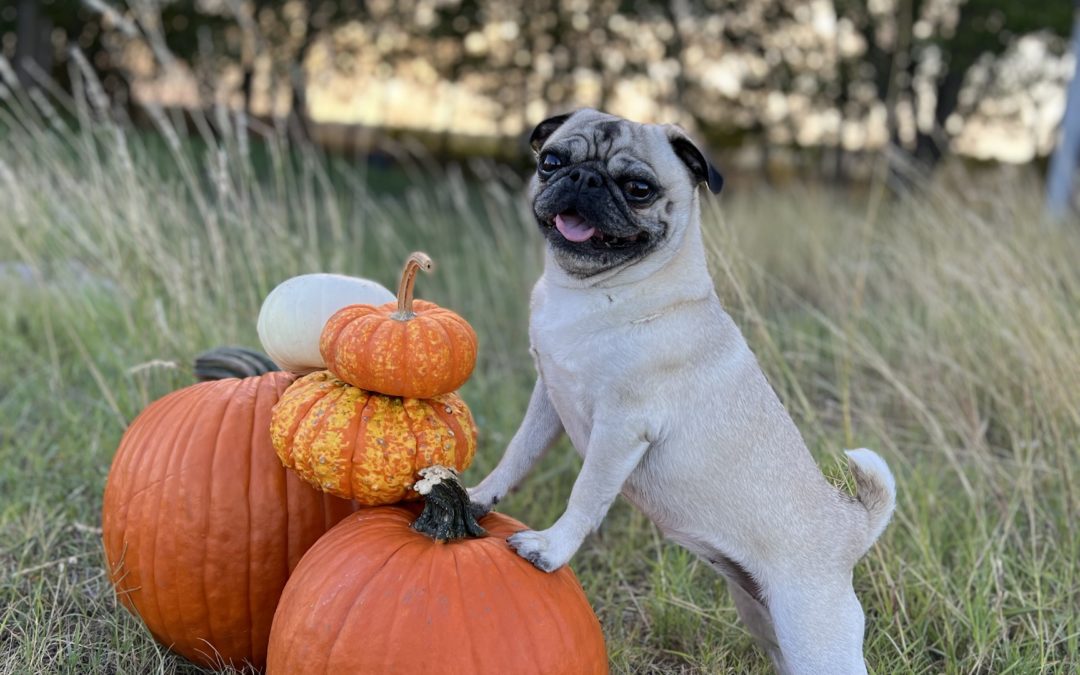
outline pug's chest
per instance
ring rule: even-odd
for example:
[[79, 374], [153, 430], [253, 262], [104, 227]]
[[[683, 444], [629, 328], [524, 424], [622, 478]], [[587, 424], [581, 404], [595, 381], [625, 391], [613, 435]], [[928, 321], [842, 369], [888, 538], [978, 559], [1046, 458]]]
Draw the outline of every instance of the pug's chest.
[[544, 382], [549, 398], [557, 413], [569, 438], [579, 453], [584, 456], [591, 434], [596, 406], [596, 391], [588, 385], [588, 377], [582, 377], [580, 372], [565, 362], [560, 362], [557, 358], [545, 357], [538, 351], [535, 356], [537, 369]]
[[584, 456], [596, 415], [616, 376], [617, 366], [607, 352], [605, 342], [594, 340], [591, 336], [553, 330], [534, 331], [532, 351], [537, 370], [545, 385], [549, 398], [559, 415], [565, 430], [579, 453]]

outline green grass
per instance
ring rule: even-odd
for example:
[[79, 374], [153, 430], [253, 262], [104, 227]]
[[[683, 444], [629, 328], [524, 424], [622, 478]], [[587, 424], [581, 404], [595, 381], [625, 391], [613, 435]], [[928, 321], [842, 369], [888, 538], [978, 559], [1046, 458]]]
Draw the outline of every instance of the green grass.
[[[157, 645], [115, 601], [104, 573], [99, 508], [110, 459], [125, 426], [149, 401], [191, 381], [187, 365], [199, 350], [221, 344], [257, 345], [255, 320], [261, 299], [281, 279], [307, 271], [336, 271], [393, 283], [406, 252], [423, 248], [437, 260], [437, 273], [420, 281], [419, 294], [460, 311], [475, 327], [482, 341], [478, 368], [463, 392], [482, 429], [481, 448], [466, 481], [472, 484], [494, 465], [523, 413], [534, 375], [527, 349], [527, 295], [542, 267], [542, 251], [515, 176], [481, 165], [469, 181], [455, 166], [406, 166], [407, 188], [385, 192], [368, 171], [271, 144], [255, 152], [228, 130], [216, 144], [162, 143], [84, 112], [52, 124], [24, 99], [0, 117], [0, 338], [0, 673], [200, 672]], [[848, 485], [840, 449], [867, 445], [884, 454], [898, 478], [899, 504], [894, 523], [855, 571], [855, 586], [867, 612], [866, 656], [875, 673], [1069, 673], [1080, 667], [1080, 546], [1077, 484], [1080, 422], [1080, 224], [1041, 221], [1036, 179], [1020, 171], [975, 177], [956, 170], [940, 176], [915, 198], [890, 200], [800, 185], [773, 190], [735, 179], [722, 201], [708, 201], [704, 227], [718, 289], [829, 477]], [[605, 629], [614, 673], [767, 673], [768, 665], [739, 624], [722, 582], [699, 561], [663, 540], [645, 518], [621, 501], [572, 562]], [[538, 528], [559, 516], [579, 465], [576, 456], [564, 442], [501, 508]]]

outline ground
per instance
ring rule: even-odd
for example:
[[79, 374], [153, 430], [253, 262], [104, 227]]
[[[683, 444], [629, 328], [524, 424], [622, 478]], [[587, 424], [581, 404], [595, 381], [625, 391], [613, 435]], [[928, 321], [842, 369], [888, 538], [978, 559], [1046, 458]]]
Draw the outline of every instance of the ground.
[[[218, 344], [256, 345], [255, 320], [261, 299], [279, 280], [304, 271], [337, 271], [393, 283], [406, 252], [422, 248], [434, 257], [437, 271], [419, 282], [418, 295], [455, 309], [471, 322], [481, 339], [477, 371], [461, 391], [482, 429], [481, 446], [465, 481], [473, 484], [495, 464], [524, 411], [534, 375], [527, 350], [527, 296], [542, 264], [541, 237], [533, 230], [516, 175], [482, 164], [468, 174], [433, 161], [406, 166], [392, 186], [357, 164], [248, 143], [225, 133], [212, 148], [167, 128], [162, 141], [98, 120], [46, 121], [6, 116], [0, 155], [0, 487], [0, 673], [199, 672], [161, 647], [117, 604], [105, 576], [99, 530], [101, 497], [113, 451], [126, 425], [149, 401], [192, 381], [188, 365], [196, 352]], [[974, 172], [947, 170], [910, 197], [891, 196], [877, 183], [856, 191], [801, 184], [767, 187], [736, 176], [721, 199], [706, 198], [705, 233], [717, 288], [830, 479], [850, 489], [841, 450], [866, 445], [885, 457], [898, 478], [898, 510], [890, 527], [855, 570], [855, 587], [867, 613], [866, 658], [875, 673], [1068, 673], [1080, 665], [1080, 598], [1077, 475], [1080, 441], [1080, 222], [1045, 222], [1038, 209], [1039, 182], [1026, 171]], [[614, 673], [768, 673], [768, 663], [739, 624], [721, 579], [687, 552], [665, 542], [645, 518], [621, 500], [572, 562], [604, 627]], [[500, 509], [540, 529], [561, 513], [579, 463], [564, 441]]]

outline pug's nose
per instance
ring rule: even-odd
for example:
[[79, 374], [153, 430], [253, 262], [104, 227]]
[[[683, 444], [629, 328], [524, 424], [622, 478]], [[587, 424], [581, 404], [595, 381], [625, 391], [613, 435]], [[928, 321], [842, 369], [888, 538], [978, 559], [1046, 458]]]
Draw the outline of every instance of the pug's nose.
[[569, 175], [570, 180], [576, 184], [579, 190], [586, 188], [598, 188], [602, 186], [603, 182], [602, 178], [599, 173], [593, 170], [585, 168], [575, 168]]

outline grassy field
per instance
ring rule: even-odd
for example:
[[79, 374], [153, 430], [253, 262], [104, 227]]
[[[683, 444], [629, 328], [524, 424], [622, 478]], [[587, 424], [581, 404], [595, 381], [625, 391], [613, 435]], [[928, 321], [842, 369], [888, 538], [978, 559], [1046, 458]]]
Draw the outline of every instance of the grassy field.
[[[0, 520], [0, 673], [199, 673], [161, 647], [115, 601], [105, 575], [99, 533], [101, 496], [112, 454], [126, 425], [149, 401], [192, 381], [187, 364], [198, 351], [220, 344], [256, 345], [255, 320], [261, 299], [277, 282], [297, 273], [332, 270], [392, 283], [405, 253], [423, 248], [437, 260], [437, 273], [420, 281], [419, 294], [459, 311], [474, 325], [482, 342], [477, 372], [463, 390], [482, 428], [481, 448], [466, 481], [472, 484], [494, 465], [522, 415], [534, 375], [527, 351], [527, 294], [542, 265], [541, 241], [529, 223], [517, 176], [479, 165], [470, 180], [453, 166], [407, 166], [402, 189], [387, 193], [363, 167], [343, 166], [277, 145], [253, 149], [235, 128], [212, 144], [187, 142], [162, 118], [160, 136], [148, 137], [99, 119], [91, 107], [60, 119], [21, 95], [0, 116]], [[913, 198], [884, 200], [877, 188], [856, 196], [814, 187], [769, 188], [735, 179], [720, 202], [708, 200], [705, 227], [718, 292], [741, 327], [826, 473], [846, 485], [841, 448], [865, 446], [879, 450], [898, 476], [899, 504], [894, 523], [855, 571], [856, 589], [867, 612], [866, 660], [875, 673], [1070, 673], [1080, 667], [1080, 494], [1080, 223], [1047, 223], [1040, 218], [1038, 180], [1020, 170], [975, 178], [960, 171], [941, 176]], [[688, 554], [662, 541], [653, 525], [622, 501], [572, 562], [604, 626], [614, 673], [767, 673], [768, 664], [739, 625], [721, 580]], [[564, 505], [579, 462], [564, 442], [500, 508], [539, 528], [552, 523]]]

